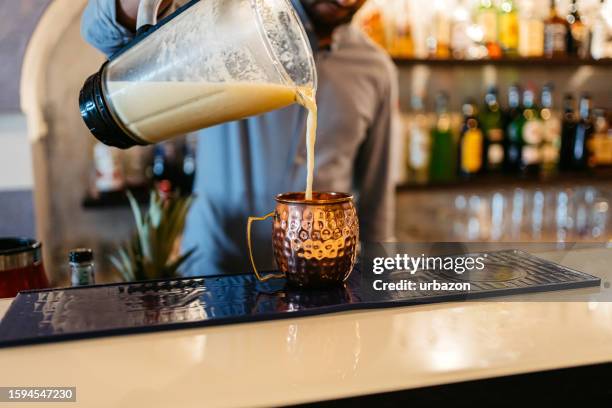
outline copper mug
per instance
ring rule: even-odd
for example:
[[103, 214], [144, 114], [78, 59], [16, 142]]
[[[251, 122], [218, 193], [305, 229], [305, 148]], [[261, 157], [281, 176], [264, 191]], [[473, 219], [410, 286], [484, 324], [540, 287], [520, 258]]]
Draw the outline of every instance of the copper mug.
[[[247, 225], [247, 240], [251, 264], [258, 280], [265, 281], [274, 278], [286, 278], [288, 283], [294, 286], [304, 288], [318, 288], [339, 285], [347, 279], [354, 268], [359, 237], [359, 223], [351, 194], [332, 192], [313, 192], [313, 200], [306, 200], [304, 191], [278, 194], [275, 198], [277, 203], [274, 211], [262, 217], [249, 217]], [[252, 222], [264, 220], [273, 216], [272, 240], [275, 260], [280, 273], [260, 274], [255, 264], [252, 252], [251, 235]]]

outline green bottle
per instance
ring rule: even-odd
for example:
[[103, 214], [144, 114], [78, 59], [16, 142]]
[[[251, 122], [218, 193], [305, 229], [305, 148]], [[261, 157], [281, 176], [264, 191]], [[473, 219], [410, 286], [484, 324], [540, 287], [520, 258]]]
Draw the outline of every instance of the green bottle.
[[448, 110], [448, 95], [441, 91], [436, 97], [436, 112], [437, 116], [435, 125], [431, 130], [431, 144], [430, 181], [433, 183], [445, 183], [453, 180], [455, 176], [456, 162], [455, 152], [456, 150], [453, 134], [451, 128], [451, 119]]
[[485, 139], [484, 166], [487, 171], [498, 171], [502, 169], [504, 161], [504, 142], [503, 119], [501, 109], [499, 105], [497, 88], [490, 87], [485, 96], [485, 102], [480, 114], [479, 119], [485, 135]]

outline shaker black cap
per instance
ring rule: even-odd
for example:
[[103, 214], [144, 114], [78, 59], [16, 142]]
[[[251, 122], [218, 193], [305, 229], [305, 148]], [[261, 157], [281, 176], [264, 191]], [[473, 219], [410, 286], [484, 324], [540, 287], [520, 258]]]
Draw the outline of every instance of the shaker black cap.
[[111, 113], [102, 91], [102, 77], [101, 73], [106, 65], [105, 63], [98, 72], [90, 76], [85, 82], [80, 92], [79, 99], [79, 105], [82, 118], [93, 135], [104, 144], [124, 149], [137, 145], [145, 145], [146, 143], [137, 139], [132, 135], [123, 130], [115, 121]]
[[69, 261], [75, 263], [89, 262], [93, 261], [93, 251], [88, 248], [77, 248], [70, 251], [69, 256]]

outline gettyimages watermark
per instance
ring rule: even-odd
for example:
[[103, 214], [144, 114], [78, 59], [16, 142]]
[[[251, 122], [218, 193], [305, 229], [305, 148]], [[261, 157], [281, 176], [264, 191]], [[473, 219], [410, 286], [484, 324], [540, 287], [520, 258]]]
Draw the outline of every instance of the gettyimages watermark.
[[600, 260], [607, 256], [612, 262], [612, 245], [608, 243], [571, 244], [566, 243], [377, 243], [363, 245], [361, 255], [361, 287], [366, 299], [379, 301], [384, 299], [420, 303], [433, 302], [443, 300], [498, 300], [502, 296], [504, 301], [612, 301], [612, 289], [610, 285], [612, 275]]
[[[391, 272], [404, 271], [411, 275], [415, 275], [420, 271], [438, 271], [453, 272], [458, 275], [475, 270], [482, 271], [486, 268], [485, 261], [489, 254], [485, 254], [474, 256], [426, 256], [424, 253], [419, 256], [411, 256], [406, 253], [401, 254], [397, 254], [393, 257], [374, 257], [372, 261], [372, 272], [376, 275], [380, 275]], [[382, 279], [377, 279], [373, 281], [373, 290], [437, 290], [460, 291], [467, 291], [471, 290], [471, 282], [439, 281], [435, 279], [431, 281], [415, 281], [407, 279], [400, 279], [396, 281], [387, 282]]]

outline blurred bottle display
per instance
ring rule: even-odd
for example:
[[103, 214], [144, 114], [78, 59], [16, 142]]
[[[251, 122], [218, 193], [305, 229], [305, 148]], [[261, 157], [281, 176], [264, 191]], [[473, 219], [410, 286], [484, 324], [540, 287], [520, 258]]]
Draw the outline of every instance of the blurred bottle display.
[[485, 151], [485, 159], [484, 166], [487, 171], [497, 171], [502, 170], [504, 159], [504, 141], [503, 118], [498, 99], [498, 91], [496, 87], [492, 86], [488, 90], [485, 96], [484, 105], [479, 116], [480, 121], [485, 137], [485, 143], [484, 147]]
[[422, 184], [427, 183], [429, 173], [428, 169], [430, 162], [430, 142], [428, 120], [424, 108], [422, 96], [413, 95], [411, 104], [413, 113], [405, 126], [407, 130], [408, 140], [408, 178], [418, 184]]
[[448, 108], [448, 94], [441, 92], [436, 97], [436, 120], [435, 125], [431, 131], [431, 156], [429, 177], [432, 183], [442, 183], [452, 181], [455, 176], [456, 148], [453, 133], [451, 127], [451, 119]]
[[556, 4], [556, 0], [550, 0], [550, 4], [549, 17], [544, 22], [544, 55], [549, 58], [555, 58], [567, 56], [567, 45], [569, 34], [569, 26], [568, 22], [557, 14]]
[[605, 111], [602, 109], [595, 109], [593, 114], [594, 118], [594, 133], [588, 147], [590, 152], [592, 152], [589, 164], [592, 167], [597, 167], [612, 166], [612, 131], [606, 118]]
[[459, 174], [464, 177], [470, 177], [479, 173], [483, 169], [484, 143], [484, 136], [478, 120], [478, 110], [476, 104], [473, 100], [469, 99], [464, 102], [462, 107], [462, 111], [464, 118], [459, 140], [458, 169]]
[[561, 133], [561, 125], [560, 120], [553, 107], [553, 88], [551, 84], [547, 84], [542, 88], [541, 97], [541, 103], [542, 107], [540, 113], [540, 117], [543, 123], [543, 141], [541, 147], [541, 151], [542, 167], [543, 173], [548, 175], [554, 173], [558, 165]]
[[609, 0], [604, 0], [598, 5], [584, 5], [585, 9], [581, 11], [582, 2], [571, 0], [558, 3], [570, 6], [559, 14], [556, 0], [550, 0], [547, 17], [541, 11], [542, 0], [438, 0], [418, 3], [414, 0], [370, 0], [362, 9], [355, 20], [376, 43], [386, 48], [391, 55], [398, 58], [436, 58], [473, 59], [511, 57], [537, 58], [543, 56], [550, 58], [563, 58], [569, 55], [574, 58], [612, 58], [612, 7]]
[[499, 58], [503, 55], [498, 40], [498, 21], [497, 10], [492, 0], [480, 0], [476, 15], [476, 23], [482, 32], [482, 40], [487, 50], [489, 58]]
[[543, 45], [544, 43], [544, 22], [536, 15], [535, 2], [532, 0], [524, 1], [520, 14], [519, 27], [519, 55], [526, 58], [535, 57], [542, 57], [544, 53]]
[[457, 175], [467, 178], [497, 174], [520, 175], [531, 178], [547, 177], [561, 170], [580, 172], [598, 167], [612, 166], [612, 132], [605, 109], [593, 109], [590, 97], [586, 94], [582, 95], [577, 111], [574, 98], [570, 93], [564, 96], [561, 110], [554, 109], [553, 83], [546, 83], [537, 95], [534, 86], [527, 86], [523, 92], [517, 83], [508, 88], [507, 110], [502, 109], [497, 89], [494, 85], [487, 89], [481, 109], [469, 98], [462, 106], [462, 120], [449, 110], [449, 98], [447, 92], [439, 92], [435, 98], [435, 117], [431, 121], [423, 108], [423, 98], [417, 95], [412, 98], [412, 113], [403, 115], [406, 132], [406, 152], [403, 169], [407, 169], [407, 177], [402, 181], [414, 184], [445, 183], [455, 180]]
[[535, 102], [535, 94], [532, 88], [526, 88], [523, 94], [523, 115], [524, 120], [523, 127], [520, 133], [521, 137], [521, 162], [520, 166], [523, 173], [534, 175], [540, 173], [541, 159], [540, 153], [543, 139], [543, 126], [539, 114], [539, 110]]
[[566, 18], [570, 28], [568, 38], [567, 50], [569, 55], [577, 56], [581, 58], [588, 58], [588, 44], [589, 30], [583, 22], [577, 7], [576, 0], [572, 0], [570, 5], [568, 14]]
[[510, 56], [516, 56], [518, 52], [519, 29], [518, 26], [518, 11], [515, 2], [512, 0], [502, 0], [499, 7], [499, 14], [498, 18], [499, 24], [499, 43], [504, 54]]
[[506, 146], [504, 166], [505, 170], [510, 173], [517, 172], [520, 170], [522, 151], [522, 137], [521, 133], [524, 122], [524, 117], [522, 113], [522, 109], [520, 103], [520, 89], [518, 85], [511, 85], [508, 91], [508, 109], [506, 113], [505, 123], [506, 139]]

